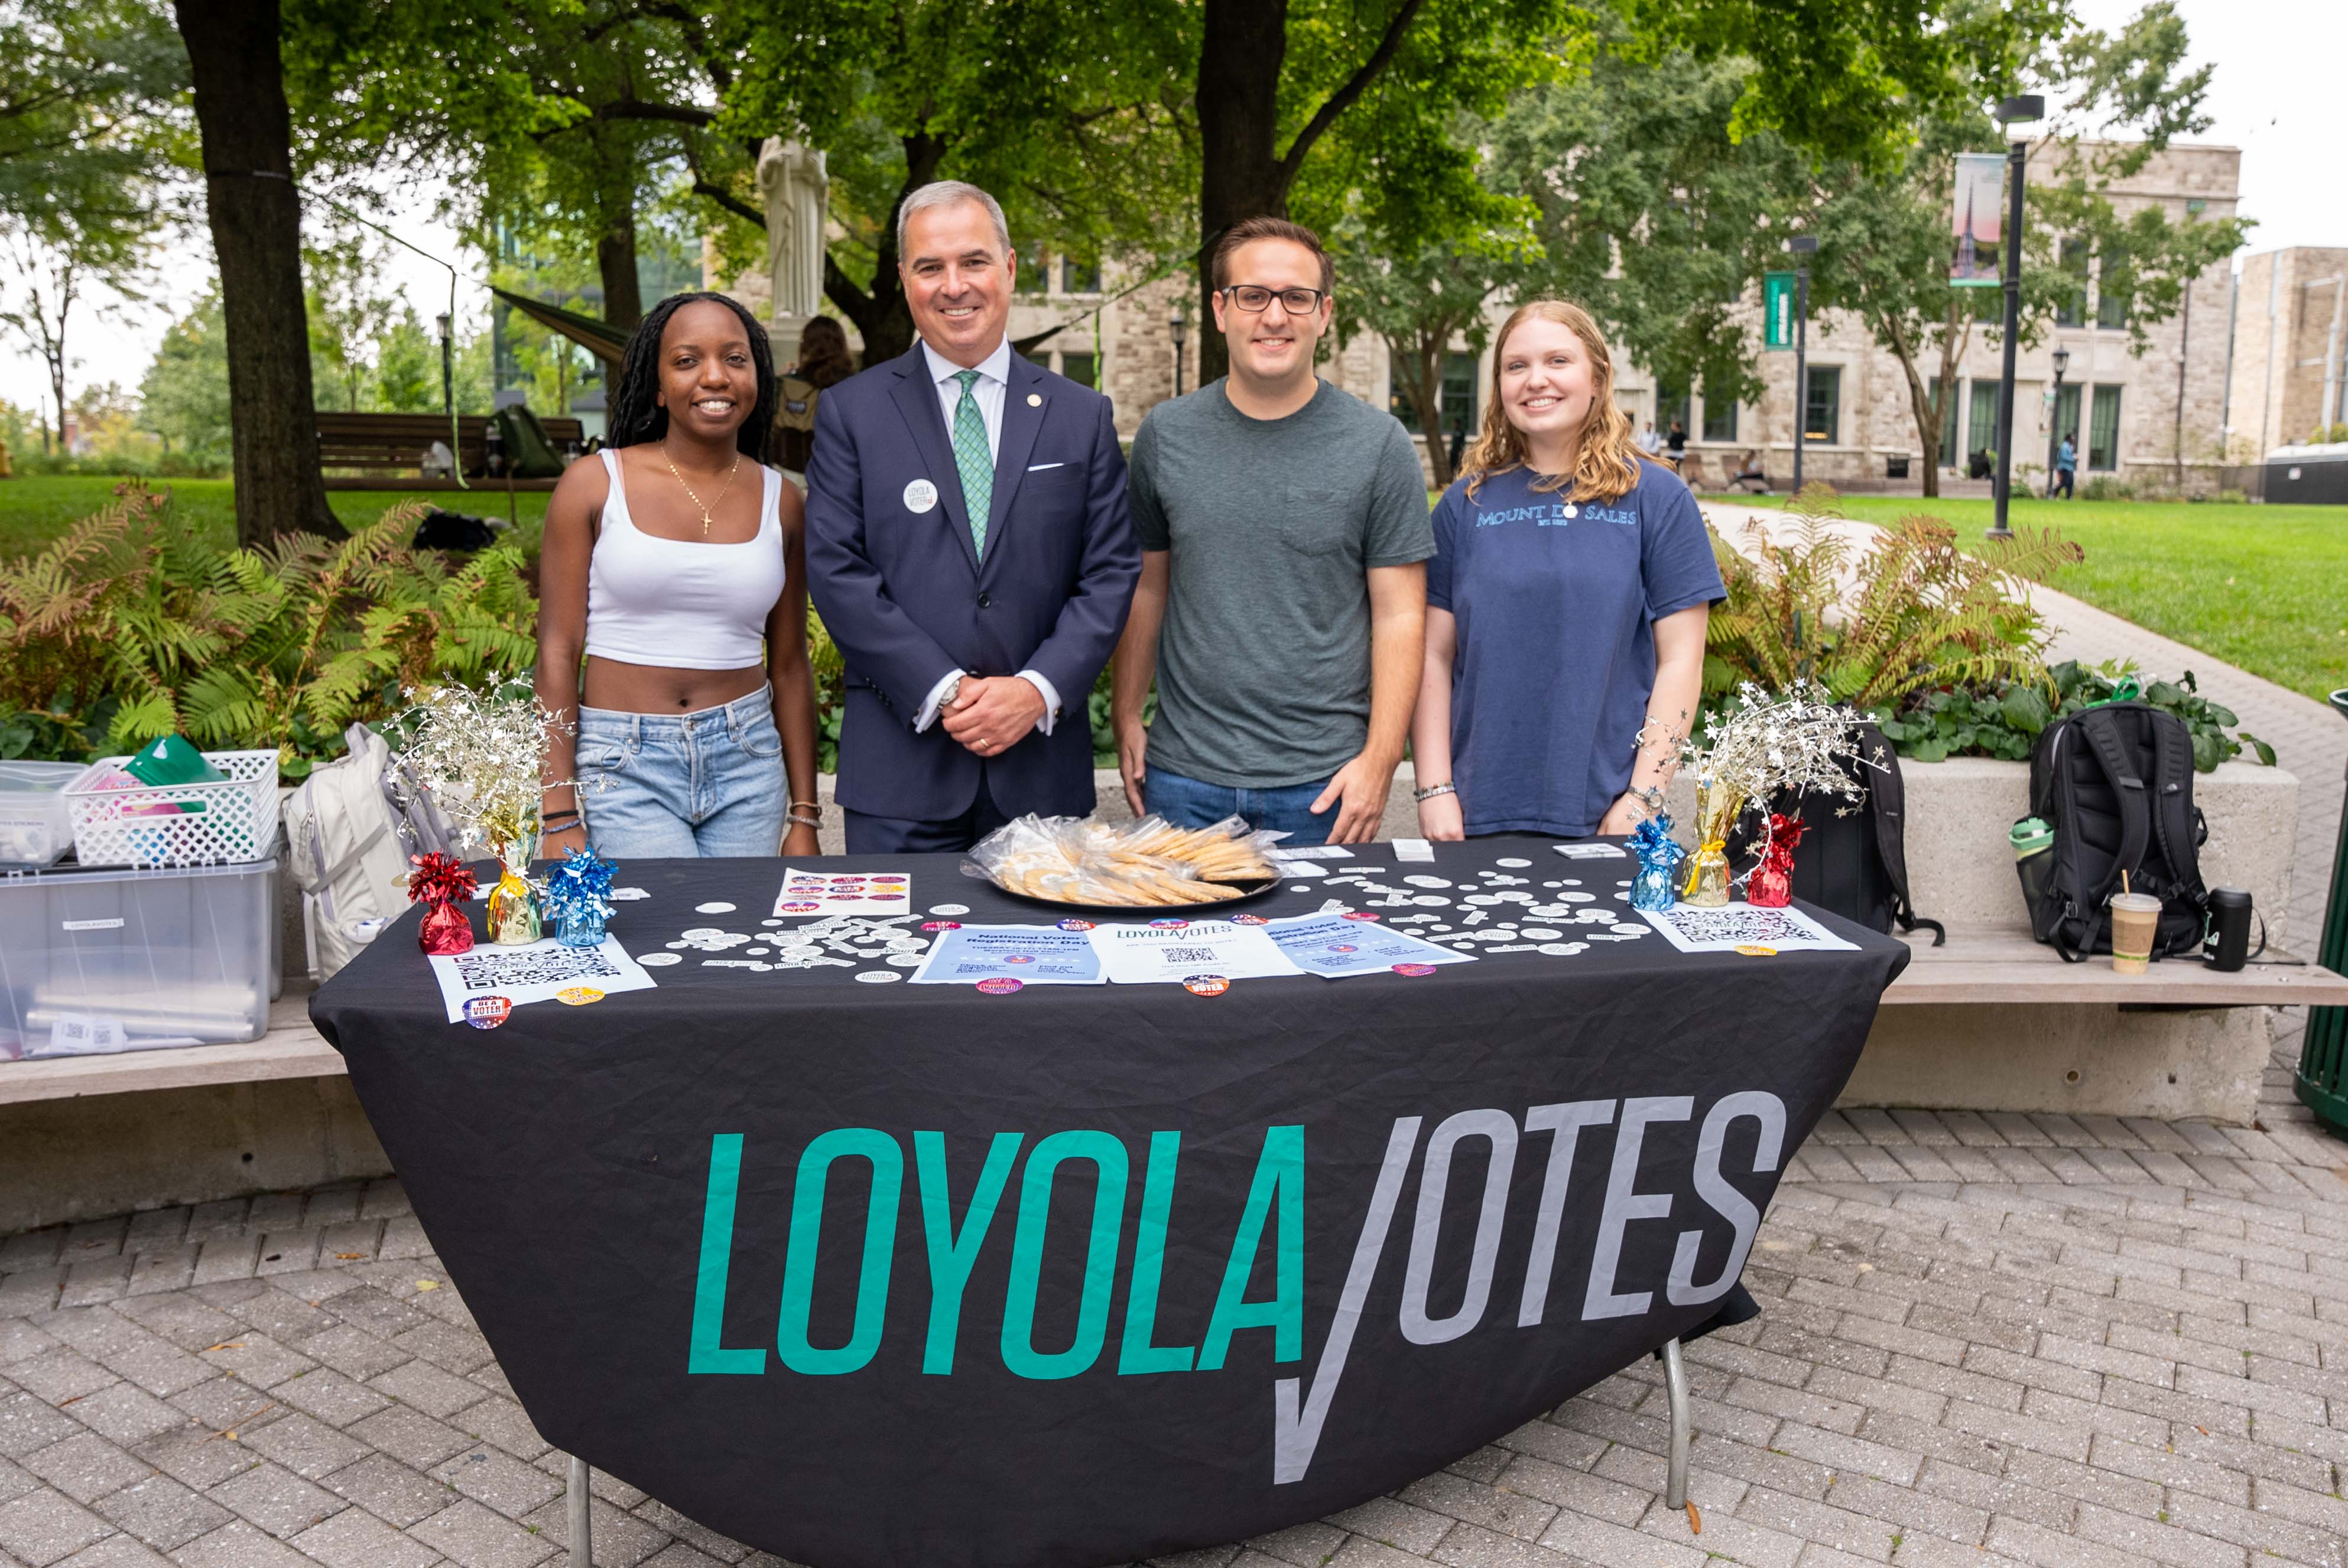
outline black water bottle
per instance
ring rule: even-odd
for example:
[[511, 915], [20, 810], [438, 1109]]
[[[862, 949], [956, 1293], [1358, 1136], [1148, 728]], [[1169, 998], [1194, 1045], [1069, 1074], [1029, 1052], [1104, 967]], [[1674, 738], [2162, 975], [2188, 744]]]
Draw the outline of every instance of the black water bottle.
[[2209, 891], [2209, 927], [2203, 949], [2213, 968], [2226, 972], [2240, 971], [2246, 966], [2253, 901], [2249, 891], [2219, 886]]

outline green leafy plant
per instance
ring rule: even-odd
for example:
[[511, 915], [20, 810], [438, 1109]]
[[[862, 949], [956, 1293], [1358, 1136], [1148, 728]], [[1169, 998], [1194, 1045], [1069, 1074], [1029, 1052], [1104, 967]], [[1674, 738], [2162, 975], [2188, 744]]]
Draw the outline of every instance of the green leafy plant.
[[2117, 660], [2091, 667], [2065, 660], [2048, 670], [2046, 686], [2009, 682], [1987, 692], [1952, 687], [1918, 693], [1898, 707], [1877, 708], [1873, 716], [1900, 755], [1929, 763], [1963, 754], [2026, 761], [2041, 733], [2055, 721], [2107, 701], [2135, 700], [2175, 715], [2184, 723], [2191, 738], [2196, 771], [2209, 772], [2248, 749], [2266, 766], [2276, 763], [2274, 747], [2239, 727], [2239, 717], [2230, 710], [2199, 693], [2196, 677], [2188, 671], [2174, 681], [2144, 681], [2134, 664]]
[[1911, 515], [1869, 541], [1850, 527], [1830, 487], [1806, 484], [1790, 504], [1800, 528], [1790, 542], [1773, 542], [1757, 524], [1747, 526], [1756, 560], [1746, 558], [1715, 531], [1712, 543], [1728, 595], [1709, 620], [1704, 690], [1715, 701], [1747, 680], [1773, 692], [1814, 681], [1837, 700], [1865, 709], [1894, 704], [1927, 686], [1989, 689], [2002, 682], [2042, 682], [2046, 630], [2037, 611], [2013, 592], [2013, 581], [2084, 559], [2082, 548], [2053, 533], [2025, 531], [1984, 557], [1959, 549], [1954, 530], [1937, 518]]
[[403, 505], [339, 544], [293, 534], [256, 551], [218, 544], [176, 518], [167, 497], [132, 483], [118, 487], [116, 501], [34, 556], [0, 566], [0, 745], [15, 732], [29, 732], [28, 746], [85, 755], [97, 745], [121, 752], [175, 731], [210, 749], [277, 748], [285, 776], [303, 777], [315, 762], [338, 754], [349, 723], [377, 720], [397, 708], [400, 689], [441, 676], [471, 682], [529, 671], [535, 659], [535, 607], [520, 551], [508, 545], [483, 550], [459, 565], [407, 544], [421, 507]]

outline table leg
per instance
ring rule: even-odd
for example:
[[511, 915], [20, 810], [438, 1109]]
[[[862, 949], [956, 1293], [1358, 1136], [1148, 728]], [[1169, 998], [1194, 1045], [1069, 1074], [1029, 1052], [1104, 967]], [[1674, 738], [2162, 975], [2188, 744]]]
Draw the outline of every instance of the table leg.
[[572, 1568], [592, 1568], [591, 1469], [583, 1460], [572, 1455], [570, 1461], [570, 1477], [568, 1493], [568, 1531]]
[[1675, 1337], [1665, 1343], [1659, 1352], [1663, 1363], [1671, 1428], [1665, 1501], [1675, 1510], [1684, 1508], [1687, 1499], [1687, 1467], [1692, 1431], [1687, 1384], [1682, 1357], [1680, 1340]]

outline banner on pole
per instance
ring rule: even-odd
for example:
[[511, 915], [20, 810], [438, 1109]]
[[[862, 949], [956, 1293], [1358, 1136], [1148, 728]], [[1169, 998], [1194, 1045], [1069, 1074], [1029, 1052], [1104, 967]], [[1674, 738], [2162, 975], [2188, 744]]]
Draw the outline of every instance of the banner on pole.
[[1796, 272], [1787, 271], [1765, 272], [1765, 347], [1768, 349], [1788, 349], [1793, 347], [1795, 334]]
[[1957, 287], [1993, 287], [2000, 285], [1999, 253], [2004, 156], [1998, 154], [1961, 154], [1956, 157], [1952, 213], [1953, 246], [1950, 282]]

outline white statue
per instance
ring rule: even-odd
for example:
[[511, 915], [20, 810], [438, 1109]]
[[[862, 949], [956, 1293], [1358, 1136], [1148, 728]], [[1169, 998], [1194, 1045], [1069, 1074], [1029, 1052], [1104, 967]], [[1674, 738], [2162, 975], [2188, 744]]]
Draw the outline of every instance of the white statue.
[[765, 202], [772, 287], [770, 313], [777, 328], [793, 330], [819, 310], [822, 302], [829, 185], [825, 154], [793, 140], [769, 138], [764, 143], [757, 166], [757, 184]]

